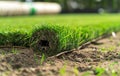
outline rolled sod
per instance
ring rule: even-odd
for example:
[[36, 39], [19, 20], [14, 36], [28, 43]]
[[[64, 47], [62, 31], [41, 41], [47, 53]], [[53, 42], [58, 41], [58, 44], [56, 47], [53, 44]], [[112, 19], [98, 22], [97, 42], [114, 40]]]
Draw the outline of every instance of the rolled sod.
[[[51, 51], [59, 49], [58, 48], [58, 46], [56, 46], [60, 43], [59, 42], [56, 31], [53, 29], [48, 28], [50, 27], [43, 27], [45, 28], [42, 27], [38, 29], [35, 29], [35, 30], [32, 35], [30, 39], [30, 47], [35, 50], [38, 51], [42, 52], [40, 53], [45, 53], [50, 55], [54, 53]], [[56, 50], [55, 52], [57, 52]]]
[[37, 52], [37, 50], [42, 53], [46, 53], [48, 55], [54, 55], [61, 52], [66, 51], [68, 51], [72, 49], [77, 48], [84, 43], [85, 43], [101, 36], [111, 34], [112, 31], [116, 32], [120, 30], [120, 25], [116, 24], [117, 25], [108, 24], [104, 24], [102, 25], [98, 25], [86, 26], [88, 25], [84, 26], [71, 26], [73, 27], [69, 26], [53, 25], [44, 25], [38, 26], [32, 34], [30, 41], [31, 41], [30, 43], [31, 45], [29, 46], [33, 48], [32, 49], [36, 50]]
[[24, 2], [10, 1], [0, 1], [0, 16], [11, 16], [15, 15], [13, 16], [22, 15], [34, 15], [49, 14], [56, 14], [61, 12], [61, 7], [58, 3], [44, 2]]
[[22, 46], [31, 48], [35, 51], [39, 51], [38, 52], [47, 54], [49, 56], [57, 54], [64, 51], [68, 51], [72, 49], [77, 48], [83, 44], [87, 42], [97, 38], [101, 36], [111, 34], [111, 32], [116, 32], [120, 31], [120, 27], [119, 18], [120, 20], [119, 13], [117, 16], [113, 14], [103, 15], [91, 15], [85, 14], [87, 15], [61, 15], [43, 16], [36, 16], [28, 17], [30, 16], [18, 17], [5, 17], [7, 18], [1, 17], [0, 20], [0, 46]]

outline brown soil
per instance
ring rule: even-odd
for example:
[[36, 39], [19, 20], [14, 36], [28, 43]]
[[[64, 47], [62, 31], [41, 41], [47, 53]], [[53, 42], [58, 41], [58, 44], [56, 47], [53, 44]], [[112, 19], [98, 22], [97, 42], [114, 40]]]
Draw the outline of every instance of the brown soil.
[[116, 38], [112, 37], [105, 38], [95, 42], [93, 42], [84, 48], [79, 50], [75, 50], [71, 52], [65, 53], [61, 55], [49, 57], [46, 60], [44, 56], [40, 56], [38, 53], [34, 52], [30, 49], [24, 48], [17, 48], [19, 47], [13, 48], [9, 48], [5, 47], [0, 48], [0, 76], [95, 76], [97, 73], [95, 69], [100, 67], [101, 68], [105, 68], [106, 72], [102, 75], [105, 76], [111, 76], [111, 72], [115, 72], [118, 76], [120, 75], [120, 73], [116, 71], [119, 71], [120, 69], [120, 49], [120, 33], [118, 33]]

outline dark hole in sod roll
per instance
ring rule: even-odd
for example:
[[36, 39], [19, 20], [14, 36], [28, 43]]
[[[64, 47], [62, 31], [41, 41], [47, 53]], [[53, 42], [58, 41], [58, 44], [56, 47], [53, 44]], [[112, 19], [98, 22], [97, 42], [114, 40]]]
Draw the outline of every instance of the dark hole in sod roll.
[[47, 50], [45, 49], [49, 47], [49, 41], [45, 40], [40, 40], [39, 45], [41, 50]]
[[32, 36], [30, 41], [31, 43], [30, 42], [30, 47], [35, 51], [39, 52], [41, 55], [43, 53], [47, 55], [47, 56], [51, 56], [57, 54], [58, 52], [59, 41], [58, 37], [56, 33], [56, 31], [49, 29], [39, 29], [35, 31]]

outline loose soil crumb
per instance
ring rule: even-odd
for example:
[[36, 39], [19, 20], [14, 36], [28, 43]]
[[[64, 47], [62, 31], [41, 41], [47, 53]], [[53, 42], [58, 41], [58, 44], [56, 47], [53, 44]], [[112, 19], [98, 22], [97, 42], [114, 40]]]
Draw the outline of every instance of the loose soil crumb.
[[[89, 45], [82, 49], [73, 51], [68, 53], [64, 53], [64, 54], [58, 56], [50, 57], [46, 59], [45, 56], [41, 56], [37, 53], [32, 51], [31, 49], [25, 48], [10, 48], [4, 47], [6, 48], [0, 48], [0, 76], [96, 76], [97, 74], [101, 74], [101, 76], [112, 76], [112, 74], [115, 74], [116, 76], [120, 76], [120, 55], [120, 33], [117, 33], [117, 37], [115, 38], [111, 36], [112, 37], [105, 38], [95, 42], [93, 42]], [[99, 71], [96, 69], [101, 69], [101, 71]]]

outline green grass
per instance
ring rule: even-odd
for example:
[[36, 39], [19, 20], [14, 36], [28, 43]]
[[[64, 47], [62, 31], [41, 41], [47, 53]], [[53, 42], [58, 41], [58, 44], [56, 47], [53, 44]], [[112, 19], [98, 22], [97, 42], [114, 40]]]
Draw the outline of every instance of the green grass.
[[[119, 63], [117, 62], [113, 62], [109, 63], [107, 67], [103, 67], [105, 68], [99, 66], [94, 69], [94, 74], [97, 76], [119, 76], [120, 74], [120, 69], [118, 68], [119, 67]], [[117, 67], [116, 67], [116, 66], [117, 66]]]
[[[0, 17], [0, 45], [13, 46], [13, 45], [18, 46], [24, 46], [33, 48], [36, 51], [38, 51], [42, 53], [46, 53], [50, 55], [52, 55], [65, 50], [69, 50], [73, 48], [76, 48], [84, 43], [96, 38], [100, 36], [109, 34], [114, 31], [115, 32], [119, 31], [120, 29], [120, 14], [102, 14], [104, 15], [96, 14], [71, 14], [65, 15], [67, 14], [63, 14], [61, 15], [52, 15], [30, 16], [26, 16], [8, 17]], [[48, 47], [43, 47], [45, 46], [50, 46]]]
[[34, 59], [38, 65], [39, 63], [41, 66], [46, 59], [46, 57], [43, 53], [41, 57], [42, 58], [37, 57], [36, 53], [35, 55], [34, 53]]

